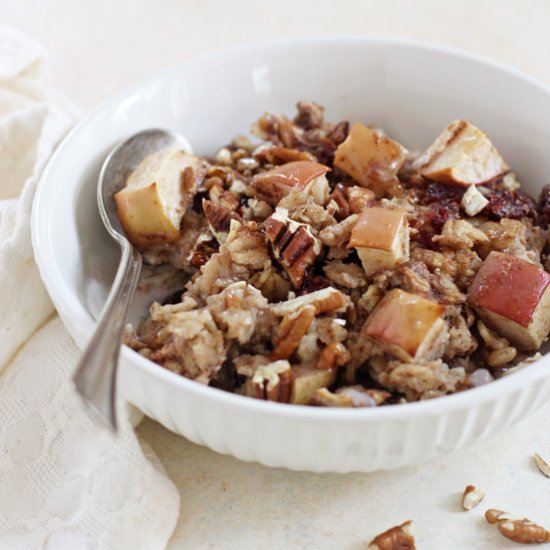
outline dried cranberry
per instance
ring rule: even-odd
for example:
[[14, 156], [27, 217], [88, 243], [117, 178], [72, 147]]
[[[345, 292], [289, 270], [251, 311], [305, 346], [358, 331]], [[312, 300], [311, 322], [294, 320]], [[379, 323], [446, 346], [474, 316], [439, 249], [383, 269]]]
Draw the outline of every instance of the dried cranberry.
[[302, 146], [296, 148], [312, 153], [318, 160], [322, 164], [331, 165], [334, 159], [334, 155], [337, 147], [332, 141], [327, 138], [322, 138], [320, 139], [309, 136], [305, 133]]
[[432, 226], [439, 233], [443, 227], [446, 221], [457, 218], [458, 214], [458, 208], [453, 204], [437, 203], [432, 205], [429, 214], [429, 219]]
[[443, 203], [431, 203], [426, 211], [420, 214], [416, 220], [411, 220], [411, 225], [418, 230], [418, 234], [417, 239], [423, 247], [432, 249], [437, 248], [437, 244], [433, 242], [432, 238], [440, 233], [446, 221], [457, 218], [459, 213], [458, 206], [454, 203], [448, 201]]
[[239, 380], [234, 366], [232, 362], [226, 360], [217, 372], [214, 378], [211, 379], [208, 385], [221, 390], [231, 392], [239, 385]]
[[329, 280], [324, 277], [320, 275], [306, 275], [303, 282], [302, 286], [296, 293], [298, 296], [306, 294], [332, 286], [332, 284]]
[[537, 209], [537, 205], [533, 199], [522, 191], [510, 191], [497, 189], [488, 194], [486, 197], [489, 201], [483, 212], [492, 219], [498, 221], [503, 218], [518, 219], [529, 218], [537, 225], [540, 217]]
[[218, 251], [219, 247], [217, 242], [212, 240], [213, 241], [205, 241], [198, 243], [192, 253], [189, 263], [194, 267], [198, 269], [203, 265], [207, 263], [211, 256]]
[[181, 303], [182, 299], [181, 300], [182, 295], [185, 291], [185, 289], [178, 289], [170, 294], [164, 298], [161, 302], [162, 305], [171, 305]]
[[460, 202], [465, 191], [463, 188], [455, 186], [441, 184], [436, 182], [430, 182], [427, 187], [422, 202], [424, 204], [441, 203], [445, 203], [449, 202], [454, 203], [460, 203]]
[[539, 199], [539, 209], [544, 221], [548, 224], [550, 223], [550, 185], [545, 185], [542, 189]]

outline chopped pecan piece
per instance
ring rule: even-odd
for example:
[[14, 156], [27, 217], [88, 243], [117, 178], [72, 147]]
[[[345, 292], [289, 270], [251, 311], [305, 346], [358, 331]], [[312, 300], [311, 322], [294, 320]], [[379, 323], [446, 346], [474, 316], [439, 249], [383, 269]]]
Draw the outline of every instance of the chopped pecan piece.
[[286, 270], [294, 287], [299, 288], [302, 284], [307, 268], [312, 265], [321, 251], [321, 244], [313, 235], [307, 225], [292, 221], [288, 218], [286, 209], [277, 209], [277, 211], [264, 222], [265, 233], [272, 246], [274, 256]]
[[348, 187], [347, 191], [348, 201], [351, 212], [355, 214], [359, 214], [367, 207], [373, 204], [375, 200], [375, 196], [374, 192], [369, 189], [357, 186]]
[[392, 528], [376, 536], [368, 545], [367, 550], [414, 550], [416, 549], [414, 538], [412, 534], [412, 521], [407, 521], [400, 525]]
[[351, 214], [351, 209], [348, 201], [347, 192], [346, 188], [341, 184], [337, 184], [334, 189], [331, 196], [331, 201], [327, 208], [331, 208], [333, 215], [337, 217], [337, 219], [341, 220], [346, 218]]
[[254, 389], [255, 395], [258, 399], [281, 402], [285, 403], [289, 401], [292, 389], [292, 384], [293, 376], [291, 367], [288, 361], [280, 360], [257, 368], [252, 378], [252, 385]]
[[294, 123], [306, 130], [310, 130], [315, 128], [319, 128], [323, 125], [324, 119], [324, 107], [313, 102], [299, 101], [297, 105], [298, 112], [294, 119]]
[[234, 263], [249, 267], [251, 269], [263, 269], [269, 266], [271, 262], [268, 253], [265, 238], [256, 222], [245, 222], [241, 223], [235, 220], [231, 220], [230, 230], [225, 242], [225, 247]]
[[283, 315], [294, 312], [298, 309], [310, 304], [314, 306], [316, 315], [331, 311], [336, 313], [345, 311], [350, 304], [350, 299], [340, 291], [332, 287], [328, 287], [295, 298], [290, 300], [272, 305], [272, 311], [277, 315]]
[[253, 155], [258, 161], [275, 165], [280, 165], [297, 161], [316, 161], [315, 157], [306, 151], [302, 151], [281, 146], [261, 146], [254, 151]]
[[270, 266], [270, 267], [254, 275], [249, 282], [261, 291], [264, 296], [271, 302], [280, 302], [286, 300], [291, 289], [292, 288], [290, 282], [280, 274], [274, 266]]
[[320, 369], [328, 369], [340, 367], [346, 364], [351, 359], [350, 354], [344, 345], [338, 342], [333, 342], [323, 349], [315, 365], [315, 368]]
[[277, 330], [276, 336], [274, 340], [274, 348], [270, 356], [275, 359], [287, 359], [295, 352], [299, 345], [302, 338], [307, 332], [315, 316], [315, 307], [311, 305], [307, 305], [298, 311], [284, 316]]
[[464, 510], [468, 511], [472, 509], [480, 503], [483, 499], [485, 495], [484, 491], [472, 485], [468, 485], [465, 489], [462, 498], [461, 503]]
[[231, 211], [235, 211], [239, 208], [240, 204], [240, 199], [239, 194], [230, 190], [226, 190], [222, 184], [218, 182], [210, 187], [209, 192], [209, 196], [211, 201], [216, 205], [226, 208]]
[[550, 478], [550, 466], [538, 453], [534, 453], [534, 459], [537, 466], [540, 472], [545, 476]]
[[345, 246], [349, 242], [353, 228], [358, 220], [358, 215], [352, 214], [341, 222], [335, 225], [331, 225], [325, 228], [320, 232], [319, 237], [322, 243], [328, 246]]
[[220, 244], [224, 243], [230, 230], [231, 220], [242, 221], [242, 218], [234, 211], [219, 204], [215, 204], [211, 201], [203, 199], [202, 205], [204, 214], [209, 224], [210, 229]]
[[214, 239], [208, 234], [202, 234], [198, 238], [194, 247], [191, 251], [187, 259], [190, 265], [198, 269], [207, 262], [212, 255], [217, 252], [218, 248]]
[[441, 235], [437, 235], [432, 238], [432, 241], [449, 248], [454, 249], [472, 248], [475, 245], [487, 242], [488, 238], [483, 232], [476, 228], [468, 220], [449, 220], [445, 222]]
[[328, 279], [334, 283], [345, 288], [352, 289], [363, 287], [368, 283], [363, 269], [356, 264], [352, 263], [346, 264], [340, 261], [335, 261], [326, 264], [323, 269]]

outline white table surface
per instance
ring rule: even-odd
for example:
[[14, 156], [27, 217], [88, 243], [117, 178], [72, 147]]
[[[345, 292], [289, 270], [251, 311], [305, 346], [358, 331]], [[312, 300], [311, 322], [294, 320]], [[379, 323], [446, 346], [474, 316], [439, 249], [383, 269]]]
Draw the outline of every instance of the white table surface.
[[[418, 548], [439, 550], [502, 549], [519, 547], [503, 538], [481, 518], [486, 507], [498, 507], [550, 525], [550, 482], [535, 469], [531, 456], [535, 450], [550, 458], [549, 405], [521, 424], [471, 448], [420, 466], [373, 474], [319, 475], [264, 468], [214, 453], [173, 434], [151, 420], [145, 420], [138, 429], [140, 437], [152, 444], [181, 493], [181, 515], [169, 549], [361, 549], [378, 532], [405, 520], [414, 519]], [[550, 3], [546, 0], [337, 0], [222, 1], [179, 0], [0, 0], [0, 23], [16, 26], [41, 42], [50, 51], [49, 80], [87, 111], [114, 91], [152, 71], [198, 53], [236, 43], [285, 36], [325, 34], [387, 34], [437, 42], [478, 52], [512, 65], [550, 83]], [[470, 483], [483, 487], [488, 495], [479, 509], [466, 513], [459, 509], [460, 492]]]

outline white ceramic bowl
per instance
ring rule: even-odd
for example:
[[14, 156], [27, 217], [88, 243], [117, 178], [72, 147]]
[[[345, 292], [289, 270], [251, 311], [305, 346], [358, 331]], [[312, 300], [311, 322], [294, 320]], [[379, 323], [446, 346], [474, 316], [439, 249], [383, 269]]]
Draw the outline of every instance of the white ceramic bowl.
[[[100, 164], [116, 142], [146, 127], [166, 127], [184, 132], [197, 153], [213, 153], [217, 147], [243, 131], [264, 111], [292, 113], [298, 99], [312, 99], [326, 106], [328, 120], [364, 120], [378, 125], [409, 148], [424, 148], [451, 119], [467, 118], [486, 131], [525, 183], [526, 190], [535, 194], [550, 177], [550, 89], [516, 71], [466, 53], [398, 40], [355, 38], [321, 38], [255, 44], [210, 54], [181, 63], [123, 91], [100, 105], [72, 131], [56, 152], [44, 174], [34, 204], [32, 235], [36, 257], [44, 282], [68, 330], [81, 347], [90, 336], [112, 280], [118, 253], [100, 223], [95, 201], [95, 187]], [[178, 376], [124, 347], [119, 382], [120, 393], [148, 415], [195, 442], [248, 461], [300, 470], [341, 472], [389, 469], [424, 461], [486, 437], [522, 419], [550, 398], [550, 373], [548, 357], [512, 376], [467, 392], [423, 402], [372, 409], [355, 410], [314, 408], [265, 402], [212, 389]]]

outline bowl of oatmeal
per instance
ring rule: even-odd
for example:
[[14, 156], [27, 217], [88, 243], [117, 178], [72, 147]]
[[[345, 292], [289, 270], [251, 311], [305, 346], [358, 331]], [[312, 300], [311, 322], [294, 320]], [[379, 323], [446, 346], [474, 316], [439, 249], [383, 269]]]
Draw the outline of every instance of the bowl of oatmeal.
[[69, 331], [80, 345], [85, 345], [104, 302], [117, 262], [117, 251], [102, 228], [94, 198], [98, 169], [108, 150], [119, 140], [147, 127], [164, 127], [183, 132], [193, 151], [165, 151], [144, 159], [115, 199], [125, 231], [146, 262], [122, 350], [119, 388], [122, 396], [172, 430], [218, 451], [269, 465], [316, 471], [370, 471], [417, 463], [468, 444], [521, 419], [548, 400], [550, 385], [545, 345], [550, 327], [550, 276], [547, 271], [547, 226], [550, 215], [550, 193], [546, 183], [550, 93], [540, 84], [512, 70], [467, 54], [415, 43], [376, 39], [315, 39], [267, 43], [210, 54], [183, 63], [122, 92], [103, 104], [74, 129], [51, 160], [38, 190], [33, 217], [33, 240], [41, 275]]

